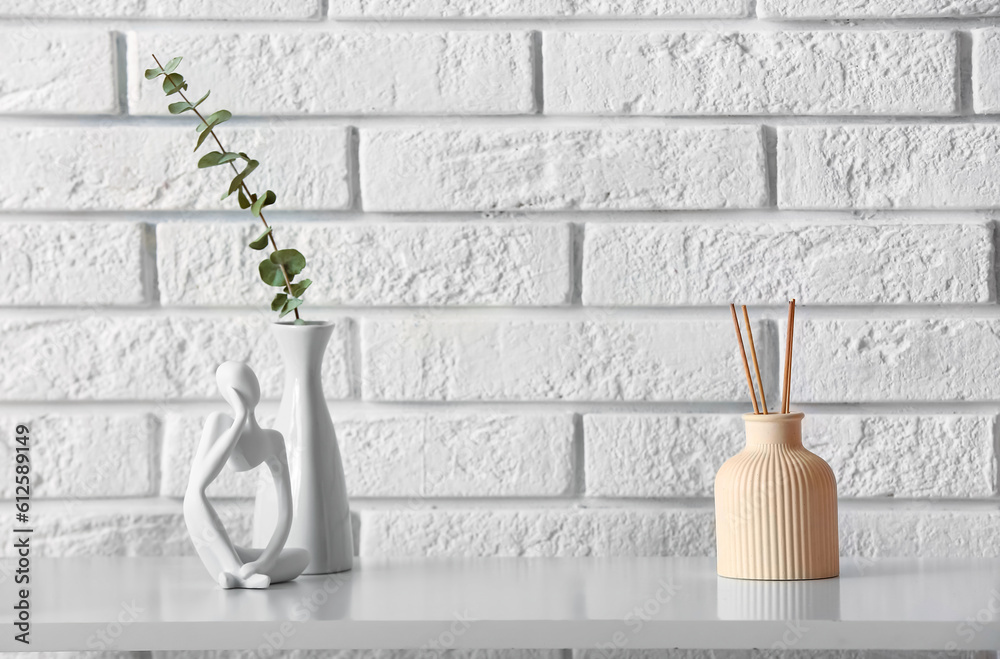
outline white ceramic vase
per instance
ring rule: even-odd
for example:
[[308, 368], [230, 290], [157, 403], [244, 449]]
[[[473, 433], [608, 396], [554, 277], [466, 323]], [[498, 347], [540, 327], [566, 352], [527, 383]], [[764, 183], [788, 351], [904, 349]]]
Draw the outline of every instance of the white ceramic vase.
[[836, 483], [832, 468], [821, 458], [803, 447], [801, 436], [802, 413], [784, 414], [747, 414], [743, 416], [746, 430], [746, 447], [719, 468], [715, 483], [715, 490], [718, 572], [720, 576], [744, 579], [779, 580], [819, 579], [837, 576], [839, 572], [839, 552]]
[[[275, 427], [283, 435], [287, 447], [293, 505], [293, 519], [286, 546], [308, 549], [311, 558], [304, 574], [324, 574], [350, 570], [353, 562], [353, 535], [342, 461], [331, 416], [324, 395], [321, 376], [323, 356], [333, 330], [333, 324], [324, 322], [311, 322], [301, 325], [274, 323], [271, 328], [284, 361], [285, 375], [284, 389]], [[277, 504], [273, 488], [268, 484], [257, 491], [253, 529], [254, 544], [265, 542], [271, 535], [277, 520]]]

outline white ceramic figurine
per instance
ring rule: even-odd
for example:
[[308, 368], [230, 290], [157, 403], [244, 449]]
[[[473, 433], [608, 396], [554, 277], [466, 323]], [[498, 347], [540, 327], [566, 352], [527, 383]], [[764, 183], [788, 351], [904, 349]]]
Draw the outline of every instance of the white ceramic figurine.
[[[283, 549], [292, 523], [292, 501], [285, 445], [280, 432], [259, 427], [254, 414], [260, 395], [259, 383], [253, 371], [245, 363], [230, 361], [219, 366], [216, 376], [222, 396], [233, 409], [234, 417], [217, 412], [210, 415], [205, 424], [192, 468], [183, 506], [185, 522], [203, 564], [223, 588], [267, 588], [270, 584], [296, 579], [309, 564], [309, 551], [298, 548]], [[206, 495], [206, 489], [218, 476], [227, 462], [234, 471], [248, 471], [264, 463], [269, 467], [275, 488], [278, 505], [277, 523], [265, 548], [246, 548], [234, 545]]]

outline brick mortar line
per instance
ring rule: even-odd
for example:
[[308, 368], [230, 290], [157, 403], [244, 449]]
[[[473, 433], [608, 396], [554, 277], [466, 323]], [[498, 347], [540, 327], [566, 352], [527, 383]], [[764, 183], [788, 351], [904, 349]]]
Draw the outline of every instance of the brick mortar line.
[[[580, 513], [580, 504], [587, 504], [590, 511], [613, 510], [654, 511], [666, 512], [687, 511], [711, 513], [714, 501], [713, 497], [678, 497], [666, 499], [640, 498], [568, 497], [421, 497], [418, 502], [412, 497], [351, 497], [352, 512], [359, 513], [394, 511], [404, 514], [409, 512], [464, 511], [474, 512], [552, 510]], [[887, 497], [883, 498], [839, 498], [840, 512], [921, 512], [996, 513], [999, 499], [993, 498], [952, 499], [948, 498], [905, 499]], [[162, 514], [181, 513], [182, 500], [178, 497], [151, 496], [146, 497], [98, 498], [91, 499], [71, 498], [38, 499], [33, 502], [41, 519], [45, 518], [46, 509], [91, 508], [93, 512]], [[215, 501], [232, 503], [251, 508], [253, 498], [212, 497]]]
[[387, 34], [442, 31], [525, 31], [534, 29], [545, 31], [632, 31], [636, 32], [698, 30], [743, 30], [761, 32], [784, 31], [841, 31], [850, 32], [982, 29], [1000, 26], [1000, 16], [940, 16], [882, 17], [844, 16], [821, 18], [731, 16], [719, 17], [703, 16], [697, 17], [636, 15], [624, 16], [595, 15], [585, 16], [547, 15], [450, 18], [434, 17], [340, 16], [334, 15], [285, 19], [271, 17], [228, 19], [215, 18], [91, 17], [48, 17], [42, 16], [0, 17], [0, 28], [17, 28], [28, 22], [36, 26], [90, 30], [110, 29], [140, 32], [182, 31], [190, 34], [255, 29], [276, 33], [346, 33], [357, 32]]
[[[430, 132], [498, 130], [591, 130], [595, 131], [694, 128], [717, 129], [738, 126], [756, 126], [772, 125], [776, 128], [814, 127], [913, 126], [1000, 126], [1000, 113], [983, 114], [905, 115], [735, 114], [731, 115], [545, 114], [331, 114], [239, 115], [228, 122], [233, 129], [268, 127], [276, 121], [281, 122], [283, 128], [336, 128], [368, 130], [426, 130]], [[0, 129], [87, 128], [104, 131], [117, 127], [159, 129], [170, 127], [181, 129], [190, 128], [190, 122], [183, 117], [125, 114], [26, 114], [0, 113]], [[442, 121], [449, 122], [446, 128], [439, 127]]]
[[[469, 417], [474, 416], [551, 416], [596, 415], [641, 416], [647, 415], [729, 417], [748, 413], [748, 404], [743, 402], [566, 401], [562, 400], [504, 401], [384, 401], [353, 399], [327, 399], [336, 422], [380, 419], [401, 416]], [[138, 399], [93, 401], [89, 400], [56, 400], [0, 401], [0, 415], [45, 415], [54, 413], [64, 416], [83, 415], [102, 416], [149, 415], [162, 420], [169, 414], [188, 416], [204, 415], [226, 406], [222, 400], [205, 398], [173, 401]], [[812, 416], [851, 416], [858, 417], [881, 416], [917, 417], [936, 416], [977, 416], [1000, 417], [1000, 400], [983, 402], [943, 401], [806, 403], [794, 405], [796, 409]], [[262, 415], [272, 415], [277, 412], [279, 398], [265, 398], [260, 405]]]
[[[388, 224], [413, 225], [468, 223], [487, 225], [492, 224], [533, 223], [622, 224], [633, 223], [718, 225], [733, 224], [747, 226], [756, 223], [786, 226], [847, 226], [858, 227], [884, 225], [913, 226], [923, 224], [947, 225], [994, 222], [1000, 218], [1000, 210], [992, 208], [970, 209], [811, 209], [796, 209], [763, 207], [754, 209], [729, 208], [677, 210], [563, 210], [449, 211], [366, 211], [354, 209], [308, 210], [275, 210], [270, 213], [276, 220], [319, 225], [333, 223], [357, 227]], [[77, 221], [99, 222], [198, 223], [238, 224], [250, 221], [245, 211], [190, 209], [166, 210], [73, 210], [0, 210], [0, 223], [34, 223]]]
[[[666, 322], [725, 322], [728, 305], [720, 304], [693, 306], [574, 306], [570, 304], [555, 306], [391, 306], [347, 307], [314, 304], [310, 307], [326, 320], [349, 322], [368, 321], [392, 322], [416, 318], [431, 323], [470, 322]], [[797, 311], [797, 319], [804, 321], [862, 321], [883, 322], [910, 321], [1000, 321], [1000, 302], [907, 305], [895, 304], [824, 305], [804, 302]], [[125, 319], [142, 318], [222, 320], [233, 318], [250, 318], [263, 313], [267, 303], [239, 307], [193, 306], [82, 306], [12, 306], [0, 307], [0, 321], [74, 321], [100, 315], [107, 319]], [[782, 304], [749, 304], [756, 319], [767, 322], [781, 323], [787, 310]]]

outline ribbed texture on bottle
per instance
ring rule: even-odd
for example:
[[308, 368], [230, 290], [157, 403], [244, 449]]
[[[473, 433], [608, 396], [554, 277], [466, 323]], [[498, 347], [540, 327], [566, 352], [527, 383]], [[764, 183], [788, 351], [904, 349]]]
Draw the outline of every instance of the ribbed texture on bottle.
[[[759, 429], [749, 426], [762, 421], [748, 421], [748, 446], [725, 463], [717, 474], [715, 486], [718, 572], [721, 576], [746, 579], [783, 580], [828, 578], [839, 575], [839, 549], [835, 476], [827, 463], [801, 446], [799, 430], [802, 415], [771, 415], [796, 418], [763, 422], [783, 424], [766, 428], [767, 442], [754, 442], [751, 437]], [[781, 443], [774, 439], [787, 435], [787, 442]]]

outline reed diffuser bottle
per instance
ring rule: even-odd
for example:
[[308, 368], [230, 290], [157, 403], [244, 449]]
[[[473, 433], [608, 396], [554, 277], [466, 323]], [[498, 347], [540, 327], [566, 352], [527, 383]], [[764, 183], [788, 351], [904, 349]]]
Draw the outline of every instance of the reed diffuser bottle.
[[745, 579], [786, 580], [829, 578], [839, 575], [839, 553], [836, 484], [832, 469], [823, 459], [803, 447], [801, 437], [802, 413], [774, 414], [745, 414], [746, 447], [722, 466], [715, 477], [715, 493], [718, 572], [720, 576]]
[[716, 476], [715, 491], [718, 574], [724, 577], [765, 580], [796, 580], [829, 578], [839, 575], [839, 550], [836, 481], [832, 470], [826, 462], [803, 446], [801, 429], [803, 413], [790, 413], [791, 352], [794, 322], [794, 303], [790, 302], [781, 413], [769, 413], [762, 385], [746, 307], [742, 307], [762, 402], [758, 406], [734, 305], [732, 312], [755, 413], [744, 415], [746, 447], [721, 467]]

